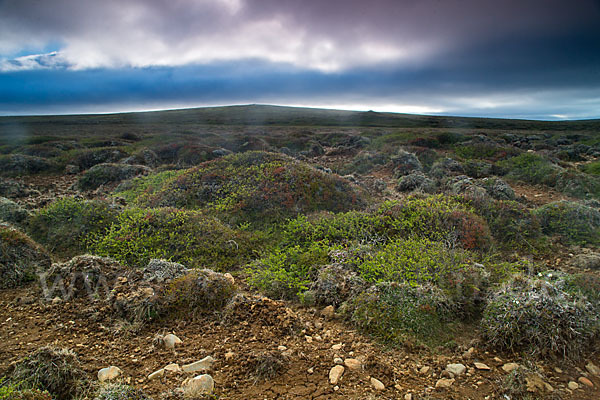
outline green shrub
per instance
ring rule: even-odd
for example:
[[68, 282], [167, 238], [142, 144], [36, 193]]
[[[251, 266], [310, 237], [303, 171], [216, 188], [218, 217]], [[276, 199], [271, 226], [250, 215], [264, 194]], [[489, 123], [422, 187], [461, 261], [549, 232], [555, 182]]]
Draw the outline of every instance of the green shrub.
[[586, 173], [594, 175], [600, 175], [600, 160], [592, 162], [591, 162], [582, 166], [581, 169]]
[[477, 144], [465, 145], [461, 145], [454, 147], [454, 153], [463, 159], [493, 159], [498, 153], [502, 153], [504, 149], [502, 149], [497, 146], [492, 144], [482, 143], [475, 143]]
[[13, 154], [9, 155], [0, 155], [0, 174], [5, 175], [12, 176], [32, 174], [55, 171], [57, 169], [57, 165], [53, 162], [44, 158], [19, 154]]
[[0, 197], [0, 221], [2, 221], [20, 226], [24, 225], [29, 217], [29, 212], [13, 201], [3, 197]]
[[505, 249], [517, 249], [536, 250], [543, 246], [541, 225], [537, 216], [525, 206], [515, 201], [500, 201], [484, 199], [473, 199], [469, 202], [486, 221], [493, 236], [500, 248]]
[[34, 389], [27, 387], [28, 385], [22, 382], [12, 382], [0, 378], [0, 400], [53, 400], [47, 391], [42, 391], [38, 389]]
[[315, 241], [323, 241], [329, 243], [347, 244], [351, 242], [366, 243], [384, 243], [394, 238], [420, 237], [436, 241], [446, 241], [455, 242], [467, 249], [485, 249], [489, 246], [491, 237], [485, 221], [471, 212], [470, 208], [453, 197], [438, 195], [425, 197], [412, 196], [400, 201], [385, 202], [374, 212], [351, 212], [335, 214], [321, 214], [310, 218], [302, 216], [288, 222], [284, 227], [283, 240], [285, 244], [306, 246]]
[[[234, 224], [250, 222], [261, 226], [300, 214], [319, 210], [346, 211], [364, 206], [363, 195], [348, 183], [337, 176], [324, 173], [282, 154], [251, 151], [241, 154], [233, 154], [205, 163], [172, 176], [161, 174], [160, 179], [151, 176], [137, 180], [126, 190], [117, 194], [133, 200], [136, 205], [147, 207], [175, 207], [209, 211]], [[154, 183], [148, 184], [148, 179]]]
[[600, 176], [593, 175], [569, 170], [562, 170], [557, 174], [554, 187], [559, 191], [568, 195], [578, 198], [600, 198]]
[[369, 333], [386, 342], [393, 344], [401, 344], [414, 338], [429, 345], [437, 344], [447, 338], [448, 330], [445, 321], [450, 318], [450, 300], [444, 296], [442, 292], [430, 286], [413, 286], [395, 283], [381, 283], [355, 297], [348, 306], [347, 311], [352, 322], [363, 331]]
[[69, 350], [57, 348], [52, 346], [47, 346], [38, 349], [21, 361], [16, 364], [10, 376], [11, 382], [21, 382], [28, 387], [42, 390], [46, 390], [51, 394], [53, 399], [60, 400], [69, 400], [82, 393], [86, 386], [87, 382], [86, 375], [81, 366], [76, 354]]
[[89, 242], [90, 249], [96, 254], [112, 257], [130, 266], [143, 267], [153, 258], [178, 262], [191, 267], [206, 267], [216, 270], [227, 270], [246, 263], [253, 257], [254, 251], [260, 249], [260, 239], [250, 233], [229, 228], [214, 217], [208, 217], [199, 212], [164, 208], [162, 209], [130, 209], [123, 212], [106, 232], [96, 234]]
[[132, 165], [108, 163], [102, 163], [92, 167], [81, 175], [78, 180], [78, 187], [82, 190], [92, 190], [97, 188], [104, 184], [117, 182], [128, 179], [138, 175], [149, 173], [151, 170], [147, 167], [140, 165]]
[[296, 246], [283, 249], [277, 248], [265, 257], [253, 263], [247, 270], [249, 274], [249, 284], [271, 298], [292, 299], [301, 298], [303, 293], [307, 290], [314, 279], [319, 267], [328, 263], [330, 248], [324, 244], [315, 242], [306, 249]]
[[539, 219], [544, 233], [550, 235], [561, 235], [568, 243], [579, 244], [586, 244], [584, 243], [596, 244], [600, 243], [600, 210], [576, 202], [564, 201], [560, 201], [547, 204], [535, 210], [534, 213]]
[[25, 234], [7, 225], [0, 224], [0, 289], [13, 288], [18, 287], [37, 278], [37, 273], [45, 270], [49, 268], [51, 264], [51, 259], [45, 250]]
[[35, 213], [30, 220], [29, 231], [33, 238], [45, 245], [48, 249], [64, 258], [69, 258], [75, 255], [83, 253], [87, 248], [86, 241], [89, 236], [98, 234], [106, 230], [117, 219], [118, 211], [109, 204], [99, 200], [86, 200], [74, 198], [63, 198], [54, 202]]
[[592, 345], [600, 330], [599, 320], [595, 308], [583, 297], [574, 296], [543, 280], [533, 280], [517, 276], [491, 296], [484, 312], [481, 324], [483, 336], [489, 344], [510, 351], [526, 351], [530, 354], [544, 356], [560, 356], [570, 358], [577, 358]]
[[500, 162], [499, 165], [508, 171], [508, 177], [517, 180], [533, 184], [542, 184], [550, 186], [554, 185], [555, 177], [561, 169], [546, 159], [534, 153], [524, 153], [520, 155]]

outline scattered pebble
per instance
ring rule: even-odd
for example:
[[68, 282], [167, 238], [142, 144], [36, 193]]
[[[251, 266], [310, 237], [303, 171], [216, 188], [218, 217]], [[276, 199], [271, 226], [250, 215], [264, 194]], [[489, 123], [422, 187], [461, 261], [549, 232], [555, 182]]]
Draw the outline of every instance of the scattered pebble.
[[374, 389], [378, 391], [382, 391], [385, 390], [385, 386], [382, 382], [375, 378], [371, 377], [370, 380], [370, 382]]
[[329, 378], [330, 384], [334, 385], [338, 385], [337, 384], [344, 373], [345, 369], [343, 365], [337, 365], [332, 368], [331, 369], [329, 373]]

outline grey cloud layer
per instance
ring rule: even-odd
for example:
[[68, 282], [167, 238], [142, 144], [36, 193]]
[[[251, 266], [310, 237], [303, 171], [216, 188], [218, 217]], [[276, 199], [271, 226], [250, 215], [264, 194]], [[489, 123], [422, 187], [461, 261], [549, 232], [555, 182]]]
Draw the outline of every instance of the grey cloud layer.
[[61, 56], [67, 63], [79, 68], [129, 66], [178, 65], [250, 58], [289, 63], [300, 67], [329, 71], [336, 71], [363, 65], [391, 64], [396, 65], [421, 65], [452, 51], [508, 36], [555, 35], [577, 28], [593, 27], [600, 18], [599, 1], [585, 0], [570, 2], [562, 0], [507, 0], [501, 1], [479, 0], [373, 0], [369, 1], [323, 0], [62, 0], [43, 1], [29, 0], [5, 0], [0, 2], [0, 56], [28, 47], [42, 47], [47, 41], [62, 42]]

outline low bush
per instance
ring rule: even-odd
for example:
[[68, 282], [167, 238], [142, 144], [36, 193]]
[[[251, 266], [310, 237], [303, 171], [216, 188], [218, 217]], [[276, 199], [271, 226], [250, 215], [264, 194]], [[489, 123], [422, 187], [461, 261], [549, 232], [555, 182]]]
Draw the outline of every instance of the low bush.
[[27, 387], [28, 385], [22, 382], [13, 382], [0, 379], [0, 400], [52, 400], [52, 398], [47, 391], [42, 391], [38, 389], [34, 389]]
[[426, 344], [432, 345], [441, 343], [447, 338], [448, 330], [445, 323], [451, 316], [450, 301], [441, 291], [431, 286], [416, 286], [394, 283], [380, 283], [355, 297], [346, 308], [350, 320], [360, 329], [377, 337], [385, 342], [393, 344], [400, 344], [415, 339]]
[[7, 225], [0, 224], [0, 289], [13, 288], [20, 286], [37, 278], [37, 273], [45, 270], [49, 268], [51, 264], [51, 259], [44, 249], [25, 234]]
[[87, 385], [87, 378], [75, 353], [69, 350], [58, 348], [51, 346], [47, 346], [38, 349], [16, 364], [9, 378], [11, 382], [20, 382], [29, 387], [41, 390], [45, 390], [49, 392], [54, 400], [71, 400], [76, 396], [82, 394]]
[[254, 262], [247, 270], [249, 274], [249, 284], [269, 297], [277, 299], [295, 299], [302, 298], [303, 293], [309, 288], [320, 266], [327, 264], [329, 260], [329, 247], [321, 243], [314, 242], [306, 250], [297, 245], [283, 249], [277, 248], [265, 257]]
[[567, 243], [578, 244], [596, 244], [600, 243], [600, 210], [582, 204], [577, 202], [562, 201], [547, 204], [535, 210], [534, 213], [540, 221], [543, 232], [549, 235], [560, 235]]
[[586, 298], [571, 295], [543, 279], [529, 279], [518, 276], [491, 295], [488, 304], [485, 308], [481, 325], [484, 339], [491, 345], [508, 351], [526, 351], [531, 354], [541, 356], [559, 356], [567, 358], [577, 358], [592, 345], [600, 332], [599, 320], [595, 309]]
[[30, 220], [28, 230], [32, 237], [44, 245], [51, 251], [64, 258], [69, 258], [77, 254], [84, 253], [87, 247], [86, 241], [89, 236], [98, 234], [106, 230], [117, 219], [118, 211], [109, 204], [99, 200], [86, 200], [75, 198], [63, 198], [52, 203], [35, 213]]
[[141, 165], [134, 165], [107, 163], [102, 163], [92, 167], [81, 175], [78, 180], [78, 187], [82, 190], [93, 190], [105, 184], [110, 183], [118, 182], [135, 177], [135, 176], [147, 174], [151, 171], [148, 167]]
[[40, 157], [23, 155], [24, 154], [13, 154], [11, 155], [0, 155], [0, 174], [11, 176], [33, 174], [44, 172], [50, 172], [57, 169], [57, 165], [52, 161]]
[[596, 175], [600, 175], [600, 160], [596, 161], [594, 161], [587, 164], [584, 164], [581, 168], [584, 172], [589, 174]]
[[560, 171], [560, 167], [552, 163], [543, 157], [533, 153], [525, 153], [500, 162], [499, 165], [508, 171], [508, 178], [533, 184], [541, 184], [553, 186], [556, 175]]
[[244, 223], [251, 223], [262, 226], [303, 213], [321, 210], [342, 211], [359, 208], [365, 205], [362, 193], [344, 180], [334, 175], [324, 173], [282, 154], [253, 151], [244, 153], [228, 155], [176, 174], [166, 173], [136, 180], [125, 190], [117, 190], [119, 195], [131, 200], [137, 205], [147, 207], [175, 207], [208, 211], [233, 224]]
[[208, 269], [190, 271], [189, 272], [168, 282], [157, 294], [154, 306], [158, 316], [171, 316], [183, 313], [183, 314], [188, 315], [197, 311], [214, 311], [223, 308], [233, 297], [237, 292], [237, 288], [232, 279]]
[[29, 212], [13, 201], [3, 197], [0, 197], [0, 221], [2, 221], [13, 224], [19, 226], [24, 226], [29, 218]]
[[98, 164], [105, 163], [114, 163], [128, 156], [126, 152], [120, 149], [112, 147], [105, 147], [107, 148], [84, 149], [71, 151], [67, 157], [65, 157], [65, 163], [77, 165], [82, 170], [86, 170]]
[[502, 249], [509, 249], [538, 250], [543, 247], [542, 231], [539, 219], [536, 214], [523, 205], [515, 201], [497, 201], [489, 199], [471, 199], [470, 204], [476, 209], [477, 213], [485, 219], [489, 227], [490, 231], [498, 246]]
[[230, 228], [215, 218], [206, 216], [199, 212], [165, 208], [161, 209], [129, 209], [120, 214], [110, 228], [93, 236], [88, 243], [92, 251], [96, 254], [112, 257], [130, 266], [145, 267], [151, 259], [164, 259], [181, 263], [190, 267], [208, 267], [215, 270], [228, 270], [248, 262], [260, 248], [262, 239], [251, 233]]

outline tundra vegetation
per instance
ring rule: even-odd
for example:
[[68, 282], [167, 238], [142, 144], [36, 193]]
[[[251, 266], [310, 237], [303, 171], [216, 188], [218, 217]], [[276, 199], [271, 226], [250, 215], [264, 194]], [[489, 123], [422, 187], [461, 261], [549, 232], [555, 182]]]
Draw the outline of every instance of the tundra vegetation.
[[[155, 258], [181, 264], [188, 271], [163, 283], [152, 306], [151, 318], [184, 318], [188, 310], [221, 310], [239, 299], [240, 281], [245, 290], [286, 301], [295, 307], [332, 307], [347, 324], [391, 346], [451, 346], [467, 325], [486, 347], [509, 352], [526, 352], [534, 358], [580, 359], [597, 345], [600, 332], [597, 270], [578, 270], [566, 261], [571, 256], [598, 254], [600, 242], [600, 122], [547, 123], [456, 118], [411, 117], [374, 113], [313, 113], [305, 110], [253, 107], [240, 108], [166, 112], [144, 124], [127, 116], [20, 118], [27, 137], [0, 136], [1, 221], [0, 288], [24, 287], [40, 270], [50, 269], [50, 257], [56, 262], [87, 253], [111, 258], [117, 268], [141, 273]], [[0, 399], [70, 399], [83, 394], [86, 383], [75, 355], [58, 348], [43, 348], [18, 364], [0, 385]], [[262, 380], [278, 374], [288, 361], [279, 354], [264, 353], [253, 364], [253, 375]], [[146, 395], [123, 383], [96, 390], [95, 399], [144, 399]], [[46, 199], [35, 181], [71, 179], [65, 190]], [[77, 121], [77, 131], [58, 128]], [[0, 119], [0, 129], [13, 121]]]

